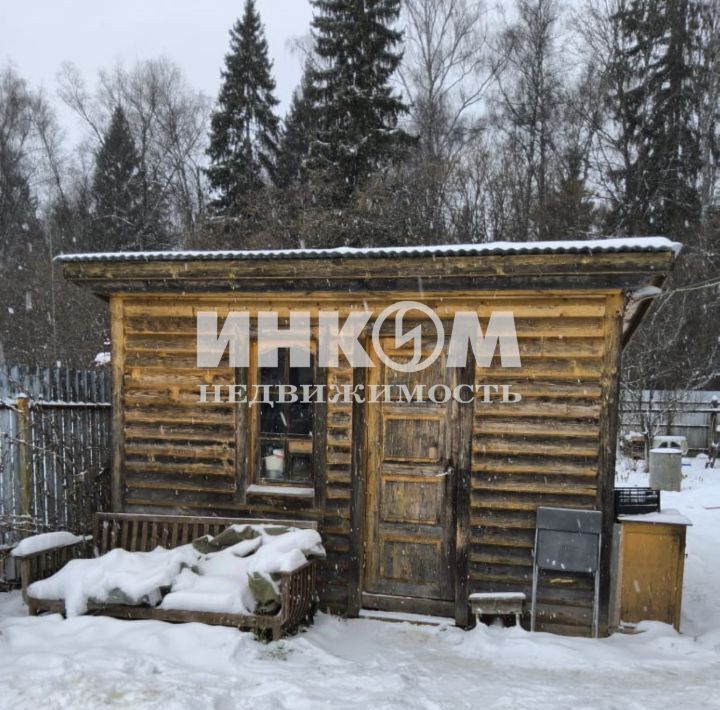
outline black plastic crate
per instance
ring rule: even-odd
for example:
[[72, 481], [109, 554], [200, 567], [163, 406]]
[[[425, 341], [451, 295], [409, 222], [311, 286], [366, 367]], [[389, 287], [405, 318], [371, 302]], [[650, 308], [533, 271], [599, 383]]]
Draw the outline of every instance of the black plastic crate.
[[615, 515], [625, 515], [642, 514], [656, 512], [660, 511], [660, 491], [649, 488], [637, 487], [615, 488]]

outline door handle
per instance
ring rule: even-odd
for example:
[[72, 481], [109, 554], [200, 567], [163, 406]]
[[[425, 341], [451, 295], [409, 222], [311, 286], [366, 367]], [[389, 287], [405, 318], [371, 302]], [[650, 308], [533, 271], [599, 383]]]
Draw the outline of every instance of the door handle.
[[453, 475], [455, 472], [455, 470], [453, 466], [449, 464], [445, 469], [443, 472], [436, 474], [436, 477], [440, 478], [441, 477], [445, 477]]

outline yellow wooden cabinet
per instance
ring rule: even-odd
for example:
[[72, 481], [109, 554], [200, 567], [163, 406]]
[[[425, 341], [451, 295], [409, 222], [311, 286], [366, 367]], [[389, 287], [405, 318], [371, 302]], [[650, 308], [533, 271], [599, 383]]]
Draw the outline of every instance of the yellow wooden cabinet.
[[618, 569], [619, 617], [621, 623], [632, 623], [644, 620], [656, 620], [672, 624], [679, 631], [680, 625], [684, 566], [687, 527], [691, 522], [675, 511], [668, 510], [644, 515], [620, 516], [619, 564]]

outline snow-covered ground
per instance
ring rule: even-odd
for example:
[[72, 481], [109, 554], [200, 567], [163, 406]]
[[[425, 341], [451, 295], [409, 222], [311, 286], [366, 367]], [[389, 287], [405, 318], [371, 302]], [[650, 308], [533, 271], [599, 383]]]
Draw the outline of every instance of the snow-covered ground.
[[[80, 617], [63, 620], [58, 616], [27, 618], [18, 593], [0, 595], [0, 708], [179, 708], [228, 710], [232, 708], [273, 709], [367, 708], [371, 709], [518, 708], [644, 708], [680, 710], [720, 706], [720, 470], [704, 470], [697, 465], [687, 470], [683, 493], [663, 493], [663, 507], [676, 508], [694, 522], [688, 536], [682, 634], [657, 622], [641, 624], [642, 633], [599, 640], [567, 638], [520, 630], [481, 627], [467, 633], [451, 627], [425, 627], [360, 619], [345, 621], [321, 614], [312, 629], [296, 637], [267, 645], [257, 643], [251, 635], [224, 628]], [[619, 485], [643, 484], [644, 474], [622, 473]]]

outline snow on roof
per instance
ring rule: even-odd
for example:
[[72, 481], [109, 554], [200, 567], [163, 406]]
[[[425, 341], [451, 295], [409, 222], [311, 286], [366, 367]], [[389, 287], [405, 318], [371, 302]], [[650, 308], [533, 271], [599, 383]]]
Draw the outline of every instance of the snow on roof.
[[676, 256], [683, 246], [664, 237], [644, 237], [610, 238], [606, 239], [523, 242], [493, 242], [478, 244], [457, 244], [359, 248], [341, 247], [330, 249], [313, 249], [197, 251], [158, 251], [61, 254], [54, 259], [61, 262], [111, 262], [132, 261], [139, 262], [160, 261], [302, 259], [325, 258], [374, 258], [438, 256], [473, 256], [519, 254], [581, 253], [653, 252], [672, 251]]

